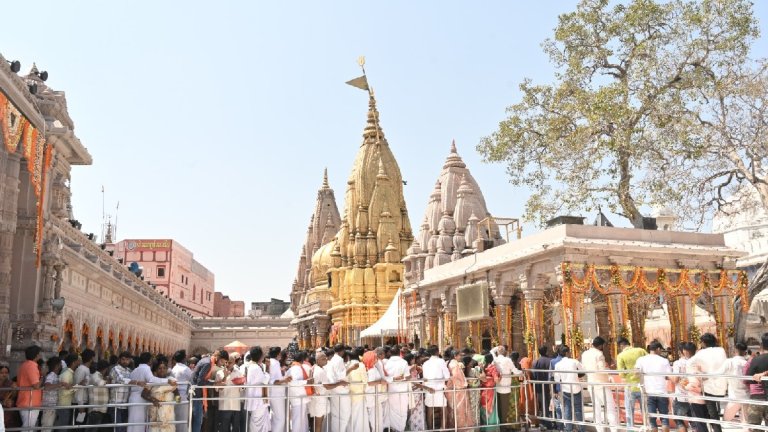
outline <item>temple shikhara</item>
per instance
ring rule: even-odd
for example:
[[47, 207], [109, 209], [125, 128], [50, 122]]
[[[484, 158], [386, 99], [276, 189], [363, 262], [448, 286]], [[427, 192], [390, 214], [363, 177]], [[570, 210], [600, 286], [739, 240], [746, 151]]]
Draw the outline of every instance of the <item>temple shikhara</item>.
[[298, 273], [291, 293], [292, 307], [297, 311], [295, 322], [302, 346], [323, 345], [330, 341], [356, 340], [362, 330], [378, 320], [403, 285], [404, 266], [401, 260], [414, 239], [403, 194], [403, 182], [399, 167], [381, 128], [375, 97], [371, 91], [369, 98], [368, 120], [363, 133], [363, 139], [347, 183], [343, 216], [339, 217], [333, 190], [329, 187], [326, 172], [317, 200], [300, 258]]

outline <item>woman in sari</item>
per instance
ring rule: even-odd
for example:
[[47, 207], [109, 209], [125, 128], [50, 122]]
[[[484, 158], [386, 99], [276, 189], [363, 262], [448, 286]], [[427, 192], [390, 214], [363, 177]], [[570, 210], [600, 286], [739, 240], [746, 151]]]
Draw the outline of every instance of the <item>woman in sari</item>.
[[22, 426], [20, 417], [18, 411], [12, 411], [6, 410], [15, 408], [15, 404], [17, 393], [14, 389], [16, 385], [10, 378], [9, 366], [2, 365], [0, 368], [0, 401], [4, 409], [4, 423], [6, 428], [18, 428]]
[[[409, 412], [407, 424], [408, 431], [422, 431], [426, 429], [425, 410], [423, 392], [415, 390], [425, 390], [423, 385], [416, 383], [411, 383], [412, 390], [409, 395]], [[410, 369], [410, 379], [417, 380], [421, 378], [421, 366], [417, 363], [418, 359], [412, 354], [407, 354], [404, 358], [409, 365]]]
[[487, 354], [484, 359], [484, 370], [485, 378], [481, 383], [483, 389], [481, 392], [481, 415], [482, 425], [489, 426], [482, 429], [486, 431], [490, 430], [497, 431], [499, 422], [498, 413], [498, 409], [495, 396], [495, 388], [501, 378], [499, 373], [493, 362], [493, 354]]
[[465, 367], [462, 361], [462, 354], [457, 350], [451, 350], [452, 359], [449, 364], [449, 369], [451, 376], [447, 388], [449, 412], [453, 412], [453, 418], [456, 428], [462, 429], [474, 426], [474, 422], [470, 414], [469, 407], [469, 399], [467, 395], [467, 389], [468, 385], [464, 371]]
[[481, 381], [485, 379], [484, 371], [470, 355], [463, 357], [463, 363], [465, 367], [465, 374], [467, 378], [469, 406], [470, 415], [473, 425], [480, 425], [480, 391]]
[[[149, 420], [153, 424], [148, 429], [149, 432], [175, 432], [175, 408], [173, 402], [178, 394], [178, 392], [175, 380], [171, 378], [168, 384], [149, 386], [145, 387], [140, 396], [146, 400], [154, 404], [148, 408]], [[168, 364], [164, 361], [156, 361], [152, 367], [152, 371], [155, 376], [159, 378], [168, 378]]]

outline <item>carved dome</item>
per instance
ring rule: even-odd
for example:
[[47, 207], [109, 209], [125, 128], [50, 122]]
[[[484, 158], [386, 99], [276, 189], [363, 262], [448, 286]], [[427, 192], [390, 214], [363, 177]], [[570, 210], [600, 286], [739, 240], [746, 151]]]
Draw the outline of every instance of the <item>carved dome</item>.
[[320, 247], [312, 256], [311, 277], [314, 286], [322, 285], [322, 284], [327, 283], [327, 272], [332, 268], [333, 260], [332, 254], [337, 242], [334, 240]]
[[[455, 142], [452, 142], [449, 154], [438, 177], [434, 190], [430, 195], [423, 222], [417, 237], [421, 246], [420, 252], [430, 255], [426, 261], [424, 270], [446, 262], [461, 258], [462, 254], [474, 246], [469, 242], [458, 241], [458, 237], [465, 237], [472, 224], [477, 225], [477, 221], [489, 216], [484, 197], [478, 184], [457, 151]], [[493, 241], [495, 246], [504, 242], [501, 236], [497, 225], [493, 224], [490, 233], [482, 232], [480, 236]], [[470, 233], [469, 239], [477, 239], [477, 233]], [[466, 250], [454, 251], [457, 244]], [[435, 258], [438, 253], [444, 256]]]

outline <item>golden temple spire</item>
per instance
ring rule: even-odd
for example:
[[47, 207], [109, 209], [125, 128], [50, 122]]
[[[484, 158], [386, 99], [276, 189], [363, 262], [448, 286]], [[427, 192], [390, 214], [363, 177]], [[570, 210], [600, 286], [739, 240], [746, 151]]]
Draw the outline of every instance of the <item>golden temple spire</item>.
[[384, 138], [383, 132], [379, 123], [379, 114], [376, 105], [375, 95], [373, 89], [369, 85], [365, 69], [365, 56], [360, 56], [357, 63], [360, 65], [363, 75], [346, 82], [349, 85], [367, 91], [369, 95], [369, 102], [368, 121], [363, 134], [364, 140], [364, 144], [380, 144]]

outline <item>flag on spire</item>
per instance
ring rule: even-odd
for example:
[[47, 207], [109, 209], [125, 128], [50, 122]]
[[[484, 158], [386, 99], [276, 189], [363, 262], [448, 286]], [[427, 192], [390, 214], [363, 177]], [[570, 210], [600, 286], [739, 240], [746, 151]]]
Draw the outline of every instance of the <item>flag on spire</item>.
[[368, 84], [366, 74], [361, 76], [353, 79], [346, 82], [346, 84], [350, 85], [357, 88], [364, 90], [369, 91], [369, 86]]
[[358, 77], [346, 82], [346, 84], [350, 85], [357, 88], [370, 92], [370, 89], [368, 83], [364, 66], [365, 66], [365, 57], [361, 55], [358, 59], [358, 63], [362, 70], [363, 74], [362, 76]]

